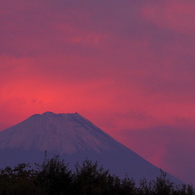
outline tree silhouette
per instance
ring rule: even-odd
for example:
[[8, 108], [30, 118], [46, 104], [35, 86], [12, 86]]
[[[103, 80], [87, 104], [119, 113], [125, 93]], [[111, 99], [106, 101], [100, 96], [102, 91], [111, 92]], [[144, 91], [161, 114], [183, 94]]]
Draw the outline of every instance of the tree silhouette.
[[151, 181], [147, 181], [146, 179], [142, 179], [139, 186], [136, 185], [134, 180], [127, 177], [121, 179], [115, 175], [111, 175], [109, 171], [104, 169], [103, 166], [99, 166], [97, 162], [93, 163], [93, 162], [87, 159], [80, 164], [78, 162], [75, 166], [75, 170], [74, 172], [68, 169], [68, 165], [63, 162], [65, 161], [60, 160], [59, 156], [55, 156], [50, 159], [45, 158], [42, 164], [36, 164], [35, 169], [32, 169], [30, 165], [23, 163], [19, 164], [13, 168], [7, 166], [3, 169], [0, 169], [0, 195], [70, 195], [195, 195], [195, 191], [192, 185], [187, 185], [183, 184], [179, 185], [176, 185], [168, 179], [166, 173], [162, 171], [159, 177]]
[[44, 188], [43, 194], [53, 195], [62, 194], [71, 194], [72, 186], [72, 174], [70, 170], [68, 169], [68, 165], [65, 165], [64, 161], [59, 159], [59, 155], [58, 157], [57, 155], [50, 159], [45, 159], [41, 165], [37, 165], [38, 170], [36, 175], [37, 179], [37, 183], [43, 190]]

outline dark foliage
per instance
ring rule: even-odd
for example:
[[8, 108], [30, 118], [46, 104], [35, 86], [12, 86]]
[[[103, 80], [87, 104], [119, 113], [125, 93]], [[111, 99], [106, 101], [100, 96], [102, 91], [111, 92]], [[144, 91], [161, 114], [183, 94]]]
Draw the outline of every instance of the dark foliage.
[[193, 186], [184, 184], [180, 185], [176, 185], [167, 178], [165, 173], [161, 171], [161, 175], [154, 180], [148, 181], [145, 179], [141, 180], [139, 187], [135, 185], [135, 181], [127, 177], [121, 180], [119, 177], [110, 174], [109, 170], [105, 170], [102, 166], [98, 166], [97, 162], [94, 163], [88, 160], [86, 160], [81, 164], [76, 163], [74, 172], [68, 169], [68, 165], [64, 163], [64, 161], [59, 159], [59, 156], [54, 156], [54, 158], [50, 159], [45, 158], [42, 164], [36, 164], [36, 168], [32, 169], [28, 164], [18, 164], [15, 168], [7, 167], [0, 170], [0, 195], [62, 195], [132, 195], [195, 195], [195, 192]]
[[73, 181], [72, 174], [70, 170], [67, 167], [64, 162], [59, 159], [59, 156], [55, 156], [55, 157], [49, 160], [47, 159], [44, 160], [42, 165], [37, 165], [38, 170], [36, 172], [36, 184], [41, 190], [42, 188], [42, 194], [54, 195], [61, 194], [71, 194]]

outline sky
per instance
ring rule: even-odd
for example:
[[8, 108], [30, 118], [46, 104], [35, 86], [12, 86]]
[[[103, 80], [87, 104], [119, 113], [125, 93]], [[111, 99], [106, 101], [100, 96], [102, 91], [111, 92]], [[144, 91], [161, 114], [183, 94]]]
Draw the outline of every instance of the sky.
[[72, 113], [77, 112], [91, 121], [96, 125], [119, 141], [152, 163], [188, 183], [195, 185], [195, 173], [194, 169], [195, 159], [195, 57], [195, 0], [149, 0], [145, 1], [129, 0], [46, 0], [0, 0], [0, 127], [1, 131], [22, 121], [34, 114], [49, 111], [60, 113]]

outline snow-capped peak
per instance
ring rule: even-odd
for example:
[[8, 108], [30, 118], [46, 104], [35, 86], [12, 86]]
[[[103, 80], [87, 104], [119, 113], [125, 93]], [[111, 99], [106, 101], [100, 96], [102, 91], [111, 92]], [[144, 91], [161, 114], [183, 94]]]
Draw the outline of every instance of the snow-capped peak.
[[60, 114], [56, 114], [52, 112], [46, 112], [42, 114], [36, 114], [32, 116], [26, 120], [8, 129], [1, 133], [0, 140], [0, 149], [7, 148], [22, 148], [26, 150], [34, 148], [43, 151], [45, 150], [50, 151], [56, 151], [59, 153], [65, 153], [70, 154], [75, 152], [88, 150], [93, 151], [99, 152], [102, 150], [109, 150], [114, 140], [109, 136], [89, 121], [77, 113]]

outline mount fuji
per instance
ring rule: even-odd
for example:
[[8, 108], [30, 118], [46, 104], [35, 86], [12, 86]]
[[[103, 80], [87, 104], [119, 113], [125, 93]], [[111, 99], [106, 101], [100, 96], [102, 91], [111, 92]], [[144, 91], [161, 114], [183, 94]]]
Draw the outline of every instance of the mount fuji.
[[[148, 180], [156, 179], [156, 177], [160, 175], [160, 169], [153, 165], [125, 146], [118, 142], [78, 113], [68, 114], [56, 114], [52, 112], [46, 112], [42, 114], [36, 114], [32, 116], [20, 123], [5, 130], [0, 133], [0, 169], [8, 165], [13, 166], [24, 162], [26, 163], [43, 162], [45, 150], [47, 153], [48, 157], [53, 157], [54, 153], [58, 155], [67, 163], [74, 164], [77, 162], [81, 162], [87, 158], [88, 160], [97, 161], [99, 165], [103, 165], [103, 167], [110, 170], [110, 172], [122, 178], [126, 176], [133, 178], [138, 182], [141, 179], [145, 178]], [[179, 180], [168, 174], [167, 176], [175, 183], [181, 183]]]

